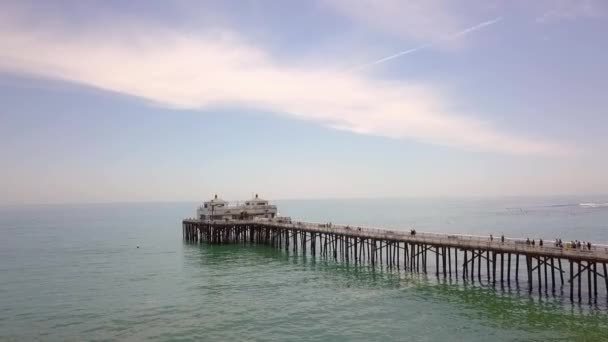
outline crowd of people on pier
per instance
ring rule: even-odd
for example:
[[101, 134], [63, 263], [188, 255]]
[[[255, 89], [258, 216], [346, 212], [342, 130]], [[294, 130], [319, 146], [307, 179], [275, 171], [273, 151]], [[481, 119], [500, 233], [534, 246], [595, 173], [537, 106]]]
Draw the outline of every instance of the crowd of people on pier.
[[[565, 248], [563, 247], [582, 250], [591, 250], [592, 246], [590, 242], [581, 241], [577, 240], [573, 240], [564, 244], [561, 238], [556, 238], [554, 241], [554, 247]], [[526, 238], [525, 245], [532, 246], [536, 246], [537, 244], [535, 239]], [[323, 223], [318, 226], [331, 228], [333, 226], [331, 222]], [[543, 248], [544, 244], [543, 239], [538, 239], [538, 246]], [[500, 240], [501, 244], [505, 244], [505, 236], [501, 234]], [[414, 236], [417, 234], [415, 229], [410, 229], [410, 235]], [[490, 234], [489, 238], [492, 243], [494, 240], [494, 235]], [[353, 227], [347, 226], [343, 227], [348, 230], [353, 229]], [[357, 231], [361, 231], [361, 227], [356, 227]]]
[[[566, 243], [565, 247], [568, 248], [584, 250], [591, 250], [592, 246], [590, 242], [581, 241], [577, 240], [573, 240], [568, 243]], [[564, 244], [561, 238], [556, 238], [554, 242], [554, 247], [564, 248]], [[534, 239], [527, 238], [525, 243], [529, 246], [536, 246], [537, 244], [536, 240]], [[543, 247], [544, 243], [543, 239], [538, 239], [538, 247]], [[501, 237], [501, 243], [505, 243], [505, 238], [503, 234]], [[489, 237], [491, 242], [493, 242], [494, 238], [492, 234]]]
[[[578, 249], [587, 250], [591, 250], [592, 246], [590, 242], [582, 242], [578, 240], [574, 240], [570, 242], [570, 244], [571, 248]], [[561, 244], [561, 239], [560, 242]]]
[[[566, 247], [569, 248], [585, 250], [591, 250], [592, 246], [590, 242], [582, 242], [578, 240], [573, 240], [568, 243], [566, 243]], [[554, 247], [564, 248], [564, 244], [561, 238], [556, 238], [554, 242]]]
[[[592, 246], [590, 242], [586, 242], [584, 241], [582, 242], [578, 240], [573, 240], [568, 243], [566, 243], [565, 247], [568, 248], [584, 250], [591, 250]], [[561, 238], [556, 238], [554, 242], [554, 247], [564, 248], [564, 244]], [[528, 237], [526, 240], [526, 244], [528, 245], [535, 246], [536, 244], [535, 240], [530, 240]], [[539, 242], [538, 244], [541, 248], [543, 245], [543, 240], [539, 238]]]
[[[536, 241], [534, 239], [530, 240], [528, 237], [526, 240], [526, 244], [529, 245], [534, 246], [536, 245]], [[541, 239], [539, 239], [539, 246], [542, 247], [543, 245], [543, 240]]]

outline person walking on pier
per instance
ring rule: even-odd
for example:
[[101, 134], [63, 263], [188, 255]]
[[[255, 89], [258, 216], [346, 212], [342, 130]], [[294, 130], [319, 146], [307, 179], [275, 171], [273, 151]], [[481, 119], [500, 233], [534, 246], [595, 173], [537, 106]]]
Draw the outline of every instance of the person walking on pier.
[[542, 247], [543, 245], [543, 240], [541, 239], [539, 239], [539, 246]]
[[502, 236], [501, 234], [501, 243], [505, 244], [504, 243], [505, 239], [503, 234]]

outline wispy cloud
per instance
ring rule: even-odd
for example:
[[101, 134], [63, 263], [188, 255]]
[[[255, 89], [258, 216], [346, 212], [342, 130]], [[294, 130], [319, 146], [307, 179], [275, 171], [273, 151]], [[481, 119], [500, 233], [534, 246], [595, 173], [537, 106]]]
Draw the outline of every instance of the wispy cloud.
[[452, 32], [462, 26], [460, 18], [452, 14], [446, 0], [407, 1], [397, 0], [384, 0], [380, 1], [370, 0], [319, 0], [328, 8], [339, 14], [374, 30], [400, 37], [400, 38], [421, 41], [435, 40], [441, 37], [447, 32]]
[[598, 17], [604, 14], [608, 7], [606, 1], [602, 0], [559, 0], [551, 3], [551, 8], [536, 18], [536, 21], [540, 23], [547, 23], [568, 20], [573, 20], [579, 18], [585, 18]]
[[426, 49], [442, 41], [456, 39], [463, 36], [476, 31], [493, 24], [497, 23], [502, 20], [502, 16], [494, 19], [486, 21], [460, 31], [446, 35], [436, 42], [432, 42], [428, 43], [396, 53], [380, 59], [351, 68], [349, 71], [353, 71], [362, 69], [371, 66], [379, 64], [407, 55]]
[[337, 66], [315, 67], [289, 66], [283, 61], [277, 62], [264, 50], [245, 41], [236, 34], [224, 31], [193, 34], [165, 31], [151, 27], [139, 27], [111, 32], [106, 29], [82, 31], [76, 34], [41, 26], [36, 30], [17, 25], [5, 25], [0, 31], [0, 70], [28, 74], [69, 81], [142, 98], [164, 106], [185, 109], [206, 109], [223, 106], [260, 109], [300, 119], [313, 121], [329, 127], [364, 134], [407, 139], [468, 149], [505, 152], [519, 154], [558, 153], [563, 150], [561, 146], [502, 133], [483, 122], [472, 118], [472, 113], [459, 113], [451, 111], [449, 102], [438, 89], [425, 84], [410, 82], [389, 82], [351, 73], [338, 72]]

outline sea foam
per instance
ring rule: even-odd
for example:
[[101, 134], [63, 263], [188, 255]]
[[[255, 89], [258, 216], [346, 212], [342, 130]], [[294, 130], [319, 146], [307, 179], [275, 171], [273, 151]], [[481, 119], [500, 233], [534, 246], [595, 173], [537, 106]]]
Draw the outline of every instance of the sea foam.
[[608, 208], [608, 203], [597, 203], [590, 202], [586, 203], [579, 203], [579, 206], [583, 207], [592, 208], [604, 208], [604, 207]]

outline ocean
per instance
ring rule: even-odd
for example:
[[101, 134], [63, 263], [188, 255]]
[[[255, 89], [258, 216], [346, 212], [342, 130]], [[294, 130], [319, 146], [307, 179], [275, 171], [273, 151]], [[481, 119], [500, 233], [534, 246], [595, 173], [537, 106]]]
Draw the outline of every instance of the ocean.
[[[118, 203], [112, 204], [13, 206], [0, 206], [0, 341], [105, 341], [109, 340], [204, 341], [486, 341], [608, 340], [608, 304], [571, 303], [566, 295], [529, 296], [527, 291], [514, 288], [502, 290], [467, 284], [460, 280], [438, 281], [433, 274], [423, 275], [345, 264], [332, 260], [316, 259], [263, 246], [189, 244], [182, 240], [181, 219], [194, 215], [196, 203]], [[516, 237], [591, 241], [608, 245], [608, 197], [558, 197], [471, 199], [397, 199], [291, 200], [275, 201], [281, 214], [305, 221], [331, 222], [409, 230]]]

